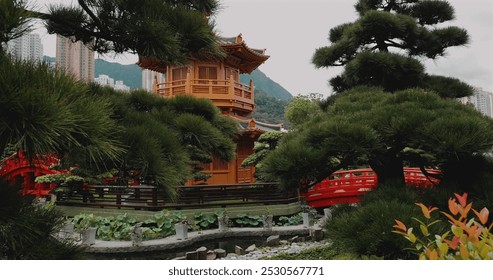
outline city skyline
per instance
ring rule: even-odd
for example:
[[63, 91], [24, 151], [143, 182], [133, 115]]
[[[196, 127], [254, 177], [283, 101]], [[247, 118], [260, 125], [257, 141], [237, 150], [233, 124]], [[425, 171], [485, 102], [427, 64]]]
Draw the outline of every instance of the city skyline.
[[94, 81], [94, 51], [91, 50], [80, 41], [74, 42], [69, 38], [57, 35], [56, 40], [56, 65], [67, 73], [79, 80], [83, 80], [91, 82]]
[[[222, 8], [215, 17], [216, 29], [219, 35], [229, 37], [241, 34], [251, 48], [266, 48], [270, 59], [260, 67], [261, 71], [284, 87], [294, 95], [300, 94], [321, 93], [326, 96], [332, 92], [327, 81], [341, 72], [342, 67], [333, 67], [329, 69], [316, 69], [310, 61], [315, 49], [329, 44], [327, 39], [330, 28], [346, 22], [354, 21], [357, 17], [353, 6], [357, 1], [337, 0], [307, 0], [303, 1], [259, 0], [244, 1], [238, 0], [222, 0]], [[429, 73], [458, 78], [471, 85], [489, 91], [493, 91], [493, 73], [489, 64], [493, 59], [493, 54], [490, 50], [493, 46], [493, 34], [489, 31], [493, 23], [493, 1], [483, 0], [449, 0], [456, 12], [456, 19], [446, 24], [465, 28], [470, 34], [471, 42], [465, 47], [448, 48], [446, 56], [435, 60], [423, 60]], [[128, 64], [136, 63], [137, 59], [136, 55], [126, 54], [115, 57], [111, 55], [97, 56], [106, 60]], [[53, 35], [47, 35], [43, 30], [37, 30], [41, 34], [45, 47], [45, 55], [53, 56], [50, 45], [54, 43]], [[51, 0], [36, 1], [41, 9], [48, 3], [67, 3], [71, 1]]]
[[27, 33], [22, 36], [15, 39], [7, 43], [7, 51], [12, 54], [16, 58], [22, 60], [39, 61], [43, 61], [43, 45], [41, 41], [40, 35], [35, 33]]

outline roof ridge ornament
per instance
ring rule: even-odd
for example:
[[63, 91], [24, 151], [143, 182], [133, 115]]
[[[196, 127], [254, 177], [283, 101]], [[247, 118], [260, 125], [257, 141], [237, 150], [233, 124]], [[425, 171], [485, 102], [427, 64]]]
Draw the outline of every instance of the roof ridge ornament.
[[238, 44], [243, 43], [242, 33], [240, 33], [236, 38], [236, 43]]

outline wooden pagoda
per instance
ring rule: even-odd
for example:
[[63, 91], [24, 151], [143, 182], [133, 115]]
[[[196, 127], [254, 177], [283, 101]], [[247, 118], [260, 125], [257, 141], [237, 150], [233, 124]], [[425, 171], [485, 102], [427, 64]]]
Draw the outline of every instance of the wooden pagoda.
[[187, 94], [200, 98], [206, 98], [210, 100], [220, 109], [223, 114], [232, 118], [238, 123], [241, 133], [237, 140], [236, 159], [230, 162], [225, 162], [217, 158], [208, 164], [204, 164], [204, 172], [211, 173], [212, 177], [205, 181], [193, 181], [188, 184], [234, 184], [254, 182], [254, 167], [242, 167], [240, 163], [252, 153], [254, 141], [263, 133], [282, 129], [282, 125], [275, 125], [259, 122], [247, 117], [255, 110], [254, 97], [254, 86], [251, 80], [247, 85], [240, 83], [240, 74], [250, 73], [257, 68], [270, 57], [262, 50], [249, 48], [240, 35], [230, 38], [218, 38], [219, 45], [226, 54], [225, 58], [220, 61], [204, 61], [193, 59], [186, 65], [165, 65], [141, 58], [138, 64], [143, 68], [165, 74], [165, 81], [160, 83], [155, 75], [153, 86], [153, 92], [164, 98], [171, 98], [178, 95]]

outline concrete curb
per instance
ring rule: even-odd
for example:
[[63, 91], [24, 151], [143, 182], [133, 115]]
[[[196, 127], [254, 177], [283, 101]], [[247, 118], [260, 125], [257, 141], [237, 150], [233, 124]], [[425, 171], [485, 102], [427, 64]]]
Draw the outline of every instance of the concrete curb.
[[310, 229], [319, 228], [316, 224], [314, 227], [306, 228], [301, 225], [292, 226], [274, 227], [271, 230], [265, 230], [262, 228], [229, 228], [227, 231], [221, 232], [217, 229], [207, 230], [196, 232], [189, 232], [187, 240], [178, 240], [175, 235], [164, 238], [144, 241], [138, 246], [133, 246], [131, 241], [108, 241], [96, 240], [95, 244], [86, 248], [86, 252], [91, 253], [105, 254], [120, 253], [145, 252], [152, 251], [162, 251], [181, 248], [189, 246], [199, 242], [216, 239], [232, 237], [251, 237], [257, 236], [261, 237], [275, 235], [309, 235]]

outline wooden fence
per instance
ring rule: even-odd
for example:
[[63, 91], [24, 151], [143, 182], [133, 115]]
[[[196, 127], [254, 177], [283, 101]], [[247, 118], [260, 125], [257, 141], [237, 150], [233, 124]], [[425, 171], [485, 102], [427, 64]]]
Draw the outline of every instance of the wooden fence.
[[87, 186], [71, 195], [57, 195], [57, 204], [68, 206], [80, 206], [106, 208], [127, 208], [139, 210], [183, 209], [190, 208], [224, 207], [235, 205], [252, 205], [256, 204], [260, 205], [285, 204], [299, 201], [299, 194], [295, 191], [288, 191], [280, 190], [277, 184], [273, 183], [253, 183], [252, 184], [206, 185], [182, 186], [177, 188], [178, 197], [175, 201], [171, 201], [161, 190], [153, 186]]

